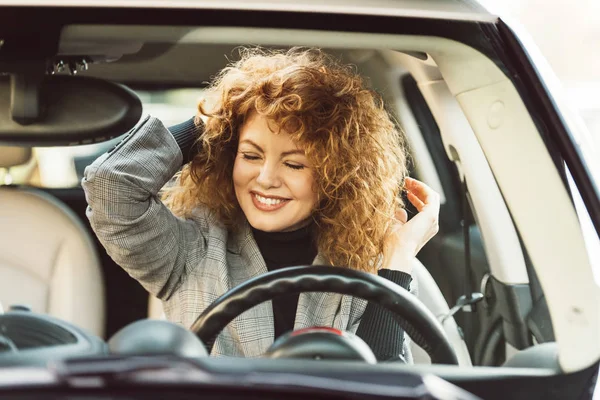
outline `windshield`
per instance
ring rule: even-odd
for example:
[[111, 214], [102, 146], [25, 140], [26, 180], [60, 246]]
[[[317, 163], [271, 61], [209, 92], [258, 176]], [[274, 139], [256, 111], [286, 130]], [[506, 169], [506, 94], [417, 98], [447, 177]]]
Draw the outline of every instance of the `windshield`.
[[[500, 34], [495, 19], [483, 16], [476, 22], [451, 19], [430, 29], [451, 29], [446, 37], [435, 30], [416, 33], [297, 31], [290, 28], [269, 28], [102, 24], [69, 27], [60, 38], [67, 63], [90, 64], [73, 75], [53, 60], [57, 75], [65, 79], [92, 78], [130, 87], [143, 105], [139, 121], [126, 132], [111, 132], [112, 140], [84, 145], [24, 148], [0, 146], [0, 160], [18, 160], [0, 165], [0, 227], [0, 301], [3, 307], [0, 328], [0, 365], [47, 365], [48, 361], [79, 356], [82, 364], [62, 365], [62, 373], [79, 376], [106, 365], [142, 381], [150, 376], [210, 382], [210, 365], [235, 375], [237, 368], [299, 375], [307, 360], [337, 363], [347, 373], [412, 368], [445, 376], [471, 374], [472, 366], [575, 373], [597, 361], [598, 289], [598, 241], [575, 187], [568, 191], [564, 180], [570, 177], [560, 160], [561, 150], [547, 138], [567, 131], [547, 120], [548, 92], [541, 105], [522, 98], [531, 76], [502, 64], [510, 49], [497, 58], [480, 26]], [[137, 372], [141, 360], [128, 370], [130, 357], [143, 356], [163, 364], [177, 358], [182, 366]], [[312, 374], [329, 377], [339, 371], [325, 363]], [[95, 56], [80, 60], [64, 49], [81, 48]], [[463, 28], [473, 39], [452, 36]], [[87, 107], [100, 107], [100, 100], [89, 98]]]

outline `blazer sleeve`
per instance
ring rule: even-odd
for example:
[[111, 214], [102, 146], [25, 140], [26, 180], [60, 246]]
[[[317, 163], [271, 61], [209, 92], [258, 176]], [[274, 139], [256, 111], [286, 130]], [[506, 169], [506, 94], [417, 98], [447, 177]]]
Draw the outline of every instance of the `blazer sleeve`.
[[111, 150], [100, 157], [85, 169], [82, 184], [88, 205], [86, 214], [94, 231], [112, 259], [155, 296], [164, 300], [168, 299], [206, 255], [208, 226], [205, 218], [201, 216], [188, 220], [177, 217], [160, 201], [158, 194], [161, 189], [181, 167], [183, 158], [177, 142], [161, 122], [157, 118], [146, 117], [126, 135], [124, 139]]

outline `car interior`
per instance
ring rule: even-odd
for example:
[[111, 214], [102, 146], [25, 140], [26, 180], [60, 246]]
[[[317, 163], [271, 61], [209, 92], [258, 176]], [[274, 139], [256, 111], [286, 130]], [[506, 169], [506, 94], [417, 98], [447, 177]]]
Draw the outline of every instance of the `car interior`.
[[[141, 113], [160, 117], [167, 127], [193, 116], [203, 88], [217, 72], [238, 54], [239, 47], [258, 45], [269, 47], [315, 46], [354, 66], [383, 97], [406, 137], [410, 153], [410, 174], [435, 189], [441, 196], [440, 231], [420, 253], [413, 273], [419, 299], [441, 325], [461, 368], [431, 364], [431, 357], [415, 341], [411, 343], [415, 366], [395, 365], [388, 368], [413, 368], [435, 374], [456, 383], [477, 377], [508, 376], [543, 376], [580, 370], [597, 360], [597, 336], [598, 303], [585, 297], [598, 292], [571, 195], [578, 188], [564, 186], [568, 170], [558, 169], [523, 98], [506, 74], [489, 57], [459, 42], [435, 36], [395, 35], [258, 28], [173, 26], [68, 25], [61, 33], [59, 51], [52, 77], [90, 78], [125, 85], [140, 102]], [[132, 125], [136, 100], [122, 100], [123, 115], [86, 136], [80, 126], [60, 120], [53, 129], [65, 133], [31, 139], [37, 144], [12, 142], [0, 131], [0, 217], [3, 239], [0, 243], [0, 301], [5, 311], [42, 313], [63, 320], [104, 341], [108, 340], [129, 324], [143, 319], [164, 320], [161, 304], [114, 263], [97, 240], [85, 215], [86, 199], [79, 183], [85, 166], [119, 142]], [[10, 90], [5, 89], [0, 106], [8, 108]], [[552, 221], [560, 230], [548, 229], [548, 215]], [[95, 95], [91, 92], [78, 98], [83, 102]], [[256, 368], [271, 368], [259, 362]], [[24, 345], [22, 352], [33, 349]]]

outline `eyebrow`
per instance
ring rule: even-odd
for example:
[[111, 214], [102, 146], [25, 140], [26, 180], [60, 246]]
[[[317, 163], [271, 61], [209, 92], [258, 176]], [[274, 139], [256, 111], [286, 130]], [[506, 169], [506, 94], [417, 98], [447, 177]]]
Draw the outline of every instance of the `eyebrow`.
[[[287, 151], [282, 153], [281, 156], [284, 157], [289, 155], [296, 154], [305, 155], [305, 151], [298, 149], [294, 149], [296, 150]], [[245, 139], [240, 142], [241, 143], [247, 143], [254, 147], [261, 152], [264, 153], [264, 150], [257, 144], [256, 143], [249, 139]]]

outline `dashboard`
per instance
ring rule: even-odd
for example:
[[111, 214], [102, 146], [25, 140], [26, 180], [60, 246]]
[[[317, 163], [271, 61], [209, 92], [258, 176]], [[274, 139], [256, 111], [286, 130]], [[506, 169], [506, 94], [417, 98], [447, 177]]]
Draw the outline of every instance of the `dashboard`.
[[[138, 322], [135, 329], [125, 329], [106, 342], [70, 324], [55, 318], [26, 311], [10, 311], [0, 315], [0, 397], [19, 398], [20, 394], [32, 394], [32, 390], [55, 390], [56, 398], [76, 394], [84, 398], [108, 391], [113, 399], [122, 396], [150, 398], [176, 394], [182, 398], [202, 390], [203, 398], [253, 398], [280, 398], [284, 394], [290, 399], [301, 396], [315, 398], [429, 398], [434, 399], [521, 398], [515, 394], [547, 396], [549, 390], [556, 394], [557, 387], [570, 387], [560, 383], [567, 375], [557, 374], [555, 370], [546, 368], [475, 367], [463, 368], [451, 365], [409, 365], [397, 362], [372, 364], [362, 361], [346, 361], [270, 358], [249, 359], [229, 357], [209, 357], [202, 343], [193, 333], [178, 325], [165, 321], [146, 320]], [[597, 371], [589, 369], [577, 373], [584, 383]]]

